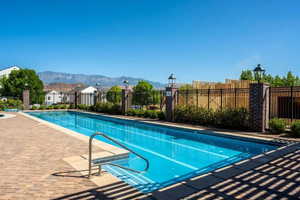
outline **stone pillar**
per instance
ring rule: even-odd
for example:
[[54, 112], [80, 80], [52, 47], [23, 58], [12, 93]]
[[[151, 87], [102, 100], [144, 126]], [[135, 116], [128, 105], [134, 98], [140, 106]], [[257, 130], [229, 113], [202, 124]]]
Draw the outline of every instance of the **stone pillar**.
[[30, 109], [30, 91], [28, 90], [23, 90], [23, 102], [24, 110], [26, 110]]
[[269, 96], [269, 92], [270, 87], [268, 84], [262, 83], [253, 83], [251, 84], [250, 85], [249, 98], [249, 102], [250, 122], [250, 128], [255, 131], [260, 132], [265, 132], [266, 129], [268, 129], [269, 119], [269, 105], [270, 101]]
[[130, 90], [128, 89], [122, 89], [122, 113], [125, 114], [126, 114], [131, 105], [132, 101], [131, 103], [132, 98], [131, 97], [132, 95]]
[[166, 120], [169, 121], [173, 121], [174, 119], [174, 111], [176, 103], [178, 93], [177, 95], [177, 93], [178, 89], [174, 87], [166, 87]]
[[98, 101], [99, 92], [97, 91], [95, 91], [94, 94], [94, 98], [93, 105], [97, 105], [96, 104]]
[[74, 101], [75, 105], [75, 109], [77, 109], [78, 103], [78, 92], [75, 92], [74, 97], [74, 99], [75, 103]]

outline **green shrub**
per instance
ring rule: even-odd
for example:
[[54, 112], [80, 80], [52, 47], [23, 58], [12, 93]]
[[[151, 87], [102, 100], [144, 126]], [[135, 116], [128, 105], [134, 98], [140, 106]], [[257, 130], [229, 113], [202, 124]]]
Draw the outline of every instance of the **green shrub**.
[[45, 105], [41, 105], [39, 108], [39, 110], [45, 110], [46, 108], [46, 106]]
[[292, 123], [291, 127], [291, 131], [292, 135], [296, 137], [300, 137], [300, 121], [296, 121]]
[[151, 110], [146, 110], [144, 113], [143, 117], [148, 118], [152, 117], [151, 116], [153, 111]]
[[88, 106], [84, 104], [79, 104], [78, 107], [78, 109], [83, 110], [88, 110], [89, 106]]
[[38, 109], [37, 106], [33, 106], [32, 105], [31, 110], [37, 110]]
[[177, 106], [174, 110], [174, 120], [177, 122], [191, 123], [195, 124], [206, 125], [213, 124], [214, 122], [214, 113], [211, 109], [207, 109], [199, 107], [192, 105], [188, 106]]
[[22, 109], [23, 105], [22, 107], [22, 101], [13, 99], [7, 99], [9, 100], [5, 101], [0, 100], [0, 110], [9, 109]]
[[270, 120], [269, 123], [270, 131], [273, 133], [283, 133], [285, 131], [286, 123], [283, 119], [274, 118]]
[[121, 114], [121, 106], [119, 104], [109, 103], [111, 102], [107, 102], [105, 103], [96, 103], [96, 105], [90, 107], [91, 112], [92, 111], [104, 113], [113, 114]]
[[59, 107], [59, 109], [67, 109], [67, 105], [63, 104], [62, 103]]
[[136, 112], [136, 116], [139, 117], [143, 117], [144, 116], [146, 111], [145, 111], [141, 109], [136, 109], [135, 112]]
[[215, 126], [217, 126], [223, 128], [241, 129], [245, 129], [248, 127], [249, 115], [247, 110], [243, 108], [240, 108], [236, 109], [230, 109], [220, 110], [215, 112], [214, 122]]
[[153, 119], [157, 119], [158, 117], [158, 112], [160, 111], [156, 111], [154, 109], [151, 113], [150, 118]]
[[128, 109], [128, 112], [127, 110], [126, 115], [131, 116], [135, 116], [136, 114], [135, 110], [133, 109]]
[[189, 106], [177, 106], [174, 111], [174, 118], [175, 122], [180, 122], [196, 124], [201, 125], [211, 125], [224, 128], [239, 129], [243, 130], [248, 128], [249, 115], [248, 110], [244, 108], [232, 109], [226, 109], [222, 110], [214, 111], [210, 109], [203, 108], [192, 105], [187, 105]]
[[55, 105], [54, 104], [53, 109], [60, 109], [60, 105]]
[[165, 114], [165, 113], [161, 111], [160, 110], [157, 114], [159, 120], [165, 120], [166, 119]]
[[75, 104], [70, 104], [68, 108], [71, 109], [75, 109]]
[[53, 105], [50, 105], [46, 107], [47, 110], [51, 110], [55, 108], [54, 107]]

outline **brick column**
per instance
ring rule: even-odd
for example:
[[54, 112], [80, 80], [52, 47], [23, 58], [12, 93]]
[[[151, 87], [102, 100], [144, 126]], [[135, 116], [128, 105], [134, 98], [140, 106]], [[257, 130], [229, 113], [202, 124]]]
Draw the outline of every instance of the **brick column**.
[[266, 132], [264, 131], [268, 128], [269, 118], [269, 90], [270, 86], [268, 84], [262, 83], [254, 83], [250, 84], [249, 98], [249, 102], [250, 122], [250, 128], [255, 131], [262, 132]]
[[74, 94], [74, 99], [75, 103], [74, 101], [75, 105], [76, 110], [78, 106], [78, 94], [77, 90]]
[[24, 90], [23, 93], [23, 105], [25, 110], [31, 109], [30, 108], [30, 91], [28, 90]]
[[98, 101], [99, 93], [100, 92], [96, 91], [94, 93], [94, 101], [93, 103], [95, 106]]
[[166, 87], [166, 120], [169, 121], [173, 121], [174, 119], [174, 111], [176, 103], [177, 97], [177, 93], [178, 89], [174, 87]]
[[132, 102], [131, 103], [132, 97], [131, 99], [132, 94], [130, 90], [128, 89], [122, 89], [122, 114], [126, 114], [126, 113], [130, 107]]

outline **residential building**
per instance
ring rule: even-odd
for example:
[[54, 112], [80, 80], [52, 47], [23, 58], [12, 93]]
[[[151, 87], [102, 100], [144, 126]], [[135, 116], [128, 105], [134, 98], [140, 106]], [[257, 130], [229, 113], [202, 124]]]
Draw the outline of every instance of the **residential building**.
[[5, 68], [1, 70], [0, 71], [0, 78], [4, 77], [8, 77], [10, 73], [14, 70], [17, 70], [22, 69], [20, 67], [16, 66], [12, 66], [10, 67]]
[[86, 88], [81, 90], [80, 93], [80, 104], [90, 105], [94, 105], [95, 97], [95, 93], [97, 90], [97, 88], [90, 86]]

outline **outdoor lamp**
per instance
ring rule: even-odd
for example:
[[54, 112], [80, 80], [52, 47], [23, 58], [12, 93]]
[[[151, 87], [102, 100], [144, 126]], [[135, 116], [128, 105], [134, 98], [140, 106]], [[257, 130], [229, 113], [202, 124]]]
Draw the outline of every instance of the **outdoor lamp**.
[[262, 79], [264, 74], [265, 74], [265, 68], [264, 70], [261, 66], [261, 64], [258, 64], [256, 68], [253, 70], [255, 75], [256, 76], [257, 76], [259, 84], [261, 80]]
[[101, 90], [100, 89], [100, 86], [101, 84], [99, 82], [95, 84], [97, 91]]
[[28, 83], [25, 83], [24, 85], [26, 90], [28, 87]]
[[129, 85], [129, 81], [128, 80], [124, 80], [123, 82], [125, 86], [126, 89], [128, 89]]
[[169, 83], [169, 87], [171, 87], [175, 86], [175, 84], [176, 78], [174, 74], [172, 73], [169, 77], [168, 79]]

